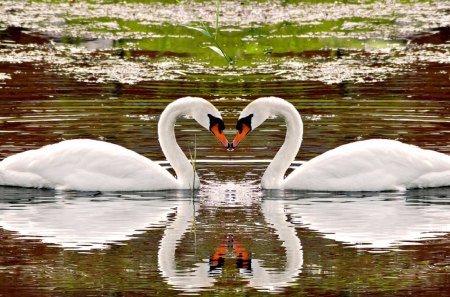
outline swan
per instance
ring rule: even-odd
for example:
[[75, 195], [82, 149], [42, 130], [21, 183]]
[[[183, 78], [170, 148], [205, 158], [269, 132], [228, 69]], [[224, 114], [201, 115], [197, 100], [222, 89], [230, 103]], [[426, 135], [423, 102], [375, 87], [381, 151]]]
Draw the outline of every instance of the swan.
[[300, 148], [303, 135], [303, 124], [300, 115], [292, 104], [280, 98], [274, 97], [265, 97], [254, 100], [241, 113], [236, 126], [237, 133], [230, 147], [235, 148], [249, 132], [259, 126], [270, 116], [279, 116], [285, 119], [287, 127], [286, 137], [284, 143], [263, 175], [261, 182], [262, 188], [271, 189], [315, 190], [324, 191], [377, 191], [404, 190], [412, 188], [421, 188], [450, 186], [450, 156], [445, 154], [421, 148], [394, 140], [374, 139], [354, 142], [340, 146], [312, 159], [295, 170], [284, 179], [284, 175]]
[[130, 150], [118, 145], [102, 141], [83, 139], [66, 140], [58, 143], [45, 146], [39, 149], [26, 151], [6, 158], [0, 162], [0, 185], [39, 188], [51, 188], [63, 190], [94, 191], [126, 191], [149, 190], [185, 189], [199, 188], [199, 179], [190, 162], [179, 146], [176, 141], [174, 127], [177, 118], [183, 115], [189, 115], [202, 126], [212, 132], [224, 146], [228, 148], [228, 142], [223, 131], [225, 127], [219, 111], [211, 103], [204, 99], [195, 97], [183, 97], [169, 104], [162, 113], [158, 125], [158, 134], [161, 147], [164, 154], [176, 173], [176, 177], [172, 176], [168, 171], [156, 163]]

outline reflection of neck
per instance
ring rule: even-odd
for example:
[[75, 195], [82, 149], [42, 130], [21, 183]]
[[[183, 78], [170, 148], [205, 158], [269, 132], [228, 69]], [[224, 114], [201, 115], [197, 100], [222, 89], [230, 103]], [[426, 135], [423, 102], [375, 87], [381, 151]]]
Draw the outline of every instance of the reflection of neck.
[[262, 187], [268, 189], [273, 189], [282, 188], [282, 183], [284, 179], [284, 174], [294, 160], [301, 145], [303, 134], [303, 124], [300, 115], [292, 104], [284, 101], [277, 101], [271, 105], [275, 105], [271, 108], [276, 112], [276, 115], [283, 117], [286, 122], [287, 130], [284, 143], [266, 170], [262, 178], [261, 183]]
[[[272, 290], [288, 286], [290, 282], [294, 281], [301, 271], [303, 263], [303, 256], [301, 243], [292, 224], [286, 221], [286, 216], [284, 212], [283, 205], [279, 201], [269, 200], [264, 200], [261, 206], [266, 221], [275, 231], [286, 250], [286, 263], [285, 268], [282, 272], [274, 271], [266, 268], [260, 260], [256, 259], [251, 259], [252, 274], [248, 278], [250, 287]], [[192, 211], [192, 205], [187, 200], [177, 208], [177, 213], [175, 219], [167, 226], [160, 244], [158, 252], [158, 267], [168, 284], [185, 291], [197, 291], [202, 288], [210, 287], [214, 285], [215, 279], [209, 276], [210, 265], [207, 261], [197, 263], [195, 269], [177, 269], [175, 259], [177, 245], [183, 236], [192, 225]]]
[[262, 265], [261, 261], [252, 258], [252, 266], [253, 276], [250, 280], [249, 285], [256, 288], [261, 288], [271, 290], [275, 290], [289, 285], [289, 282], [295, 281], [295, 279], [301, 271], [303, 264], [303, 256], [301, 243], [292, 224], [287, 222], [282, 203], [274, 200], [264, 200], [261, 205], [265, 220], [275, 231], [286, 250], [286, 263], [284, 271], [280, 272], [270, 271]]
[[195, 175], [195, 181], [194, 188], [198, 188], [199, 184], [199, 179], [192, 166], [190, 162], [176, 141], [175, 132], [174, 128], [177, 118], [183, 115], [189, 115], [192, 107], [192, 101], [189, 105], [184, 101], [175, 101], [167, 106], [161, 115], [158, 125], [158, 131], [159, 141], [163, 152], [169, 162], [176, 173], [177, 179], [181, 188], [192, 188]]
[[206, 287], [211, 287], [214, 283], [214, 279], [209, 277], [209, 262], [204, 262], [197, 264], [195, 269], [177, 269], [176, 266], [175, 257], [177, 244], [191, 226], [193, 217], [192, 211], [193, 207], [189, 201], [185, 201], [181, 206], [177, 207], [177, 212], [175, 220], [167, 226], [160, 244], [158, 252], [158, 266], [162, 275], [167, 281], [167, 283], [180, 289], [187, 291], [192, 290], [197, 292], [199, 288]]

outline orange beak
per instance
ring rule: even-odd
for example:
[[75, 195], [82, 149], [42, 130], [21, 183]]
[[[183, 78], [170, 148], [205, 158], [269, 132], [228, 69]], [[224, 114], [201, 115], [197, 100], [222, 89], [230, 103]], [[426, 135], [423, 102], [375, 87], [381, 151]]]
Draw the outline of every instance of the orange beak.
[[224, 132], [219, 130], [219, 124], [215, 124], [210, 130], [216, 137], [224, 146], [224, 147], [228, 148], [229, 146], [228, 140], [227, 139], [224, 133]]
[[237, 133], [234, 139], [232, 144], [232, 148], [234, 148], [238, 146], [238, 145], [245, 137], [250, 131], [251, 130], [249, 126], [245, 124], [242, 124], [242, 130]]

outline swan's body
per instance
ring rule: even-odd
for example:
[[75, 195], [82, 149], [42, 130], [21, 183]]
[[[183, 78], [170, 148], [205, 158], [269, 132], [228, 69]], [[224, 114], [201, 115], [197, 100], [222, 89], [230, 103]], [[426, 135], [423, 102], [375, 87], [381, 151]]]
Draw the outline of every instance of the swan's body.
[[205, 128], [210, 129], [226, 147], [228, 143], [223, 133], [223, 123], [219, 113], [213, 105], [204, 99], [187, 97], [175, 101], [167, 106], [160, 118], [158, 125], [159, 140], [163, 151], [176, 173], [177, 177], [172, 176], [168, 171], [154, 162], [136, 153], [121, 146], [101, 141], [82, 139], [68, 140], [11, 156], [0, 162], [0, 185], [86, 191], [125, 191], [179, 189], [199, 188], [199, 180], [191, 164], [176, 142], [174, 130], [175, 120], [182, 115], [190, 115]]
[[8, 157], [0, 163], [0, 178], [2, 185], [42, 188], [52, 188], [76, 190], [96, 190], [100, 191], [115, 190], [169, 189], [177, 186], [177, 180], [166, 170], [157, 164], [135, 152], [114, 144], [106, 142], [86, 139], [77, 139], [64, 141], [37, 149], [27, 151]]
[[283, 188], [290, 189], [305, 189], [335, 191], [370, 191], [399, 190], [415, 188], [436, 187], [450, 185], [450, 157], [444, 154], [429, 150], [425, 150], [415, 146], [392, 140], [373, 139], [371, 140], [360, 141], [340, 146], [314, 158], [292, 172], [283, 182]]
[[247, 133], [261, 124], [270, 116], [281, 116], [286, 120], [287, 130], [285, 142], [263, 175], [261, 183], [263, 188], [270, 189], [289, 189], [335, 191], [378, 191], [447, 186], [450, 186], [450, 156], [437, 152], [402, 143], [398, 141], [378, 139], [360, 141], [340, 146], [312, 159], [292, 172], [288, 177], [284, 178], [286, 171], [294, 159], [301, 145], [303, 134], [303, 126], [301, 118], [294, 106], [283, 99], [272, 97], [256, 99], [246, 107], [241, 114], [237, 127], [239, 131], [233, 143], [234, 148], [243, 138]]

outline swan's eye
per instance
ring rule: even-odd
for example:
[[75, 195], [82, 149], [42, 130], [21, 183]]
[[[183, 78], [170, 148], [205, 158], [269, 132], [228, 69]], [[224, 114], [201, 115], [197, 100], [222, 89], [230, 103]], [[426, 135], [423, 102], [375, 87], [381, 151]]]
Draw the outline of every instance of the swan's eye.
[[215, 117], [210, 114], [208, 114], [208, 116], [210, 120], [210, 128], [209, 126], [210, 131], [216, 125], [218, 125], [218, 129], [220, 133], [225, 129], [225, 126], [223, 120], [219, 118]]
[[240, 132], [238, 133], [242, 133], [243, 129], [243, 126], [246, 125], [249, 129], [250, 132], [252, 130], [251, 121], [253, 114], [250, 114], [250, 115], [239, 119], [236, 125], [236, 129]]

